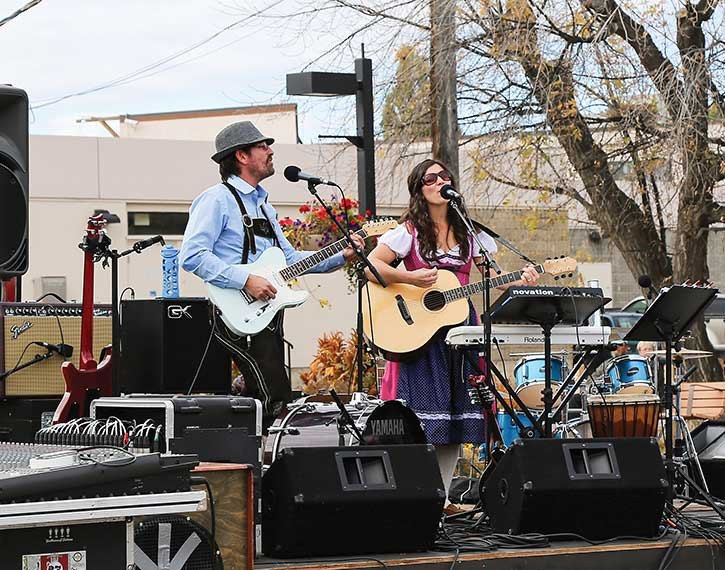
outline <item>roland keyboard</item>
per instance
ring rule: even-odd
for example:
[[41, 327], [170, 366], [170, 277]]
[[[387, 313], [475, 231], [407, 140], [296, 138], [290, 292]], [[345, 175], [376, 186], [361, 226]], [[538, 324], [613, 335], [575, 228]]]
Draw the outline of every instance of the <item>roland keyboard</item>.
[[[605, 326], [553, 326], [551, 334], [551, 345], [573, 345], [596, 346], [608, 343], [612, 328]], [[544, 337], [541, 326], [529, 324], [492, 324], [492, 342], [502, 345], [540, 345], [543, 351]], [[484, 329], [482, 325], [476, 326], [461, 326], [450, 329], [446, 336], [446, 343], [453, 346], [482, 345], [484, 341]]]

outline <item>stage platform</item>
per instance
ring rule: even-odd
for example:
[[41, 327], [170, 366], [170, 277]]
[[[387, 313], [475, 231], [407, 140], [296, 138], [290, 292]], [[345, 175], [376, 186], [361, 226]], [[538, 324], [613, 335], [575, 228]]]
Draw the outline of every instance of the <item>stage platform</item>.
[[[262, 558], [255, 560], [255, 568], [259, 570], [310, 570], [314, 569], [333, 570], [362, 570], [386, 568], [421, 570], [482, 570], [529, 570], [640, 570], [646, 568], [657, 569], [672, 544], [672, 536], [655, 542], [620, 541], [594, 546], [582, 542], [566, 541], [552, 543], [551, 547], [530, 549], [502, 549], [486, 552], [470, 552], [462, 553], [456, 557], [454, 553], [429, 552], [406, 554], [395, 554], [288, 560]], [[725, 569], [725, 551], [721, 550], [715, 542], [698, 539], [688, 539], [682, 542], [668, 570]], [[370, 535], [360, 540], [373, 540], [375, 529], [370, 529]]]

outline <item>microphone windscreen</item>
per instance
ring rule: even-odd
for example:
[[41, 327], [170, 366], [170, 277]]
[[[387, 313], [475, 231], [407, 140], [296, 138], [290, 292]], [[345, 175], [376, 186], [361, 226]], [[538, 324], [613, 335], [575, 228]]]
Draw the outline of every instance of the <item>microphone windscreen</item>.
[[652, 282], [651, 278], [647, 275], [640, 275], [638, 279], [638, 283], [641, 288], [648, 288], [652, 286]]
[[295, 166], [291, 165], [285, 168], [284, 172], [284, 176], [288, 181], [295, 182], [299, 181], [299, 174], [301, 169]]

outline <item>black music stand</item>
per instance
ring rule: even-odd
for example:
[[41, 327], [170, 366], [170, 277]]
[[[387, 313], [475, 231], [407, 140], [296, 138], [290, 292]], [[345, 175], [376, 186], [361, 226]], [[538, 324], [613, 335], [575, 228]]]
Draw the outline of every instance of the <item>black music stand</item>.
[[572, 326], [582, 326], [593, 313], [608, 303], [612, 299], [604, 297], [600, 289], [591, 289], [592, 294], [576, 294], [575, 290], [570, 289], [571, 295], [556, 294], [553, 289], [542, 287], [532, 287], [528, 288], [515, 289], [512, 294], [502, 296], [491, 308], [491, 322], [518, 324], [534, 323], [542, 327], [544, 338], [545, 384], [543, 395], [544, 408], [543, 412], [544, 422], [542, 437], [552, 438], [552, 420], [553, 394], [551, 386], [551, 331], [553, 327], [560, 324]]
[[664, 342], [666, 347], [665, 381], [664, 386], [664, 399], [662, 403], [665, 409], [665, 464], [669, 484], [668, 497], [671, 503], [675, 493], [674, 480], [672, 419], [673, 397], [672, 374], [672, 353], [673, 345], [678, 342], [697, 316], [715, 299], [719, 289], [682, 285], [675, 285], [663, 290], [633, 327], [624, 337], [623, 341], [647, 341]]

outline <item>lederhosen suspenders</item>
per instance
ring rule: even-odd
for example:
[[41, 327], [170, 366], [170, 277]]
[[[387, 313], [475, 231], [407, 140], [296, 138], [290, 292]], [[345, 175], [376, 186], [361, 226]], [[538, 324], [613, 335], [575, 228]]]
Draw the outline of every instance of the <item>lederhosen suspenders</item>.
[[248, 264], [249, 253], [256, 254], [256, 247], [255, 236], [265, 237], [272, 239], [277, 247], [280, 246], [278, 238], [266, 213], [262, 207], [259, 208], [265, 219], [257, 218], [252, 218], [247, 212], [242, 200], [234, 186], [225, 181], [224, 184], [234, 197], [240, 210], [245, 236], [241, 264]]

